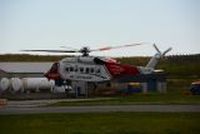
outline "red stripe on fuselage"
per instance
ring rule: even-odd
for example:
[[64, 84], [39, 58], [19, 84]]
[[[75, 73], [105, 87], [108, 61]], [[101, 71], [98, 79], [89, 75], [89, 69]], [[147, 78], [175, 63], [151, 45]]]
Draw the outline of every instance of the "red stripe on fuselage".
[[139, 74], [139, 71], [137, 67], [123, 64], [115, 63], [107, 63], [109, 62], [105, 63], [105, 65], [112, 76], [112, 77], [116, 78], [117, 77], [129, 75], [133, 76]]

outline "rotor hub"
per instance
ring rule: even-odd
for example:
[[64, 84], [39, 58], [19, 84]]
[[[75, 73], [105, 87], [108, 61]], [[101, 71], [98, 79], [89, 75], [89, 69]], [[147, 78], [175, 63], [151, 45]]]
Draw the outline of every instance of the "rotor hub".
[[89, 48], [87, 47], [83, 47], [80, 51], [81, 54], [82, 52], [83, 56], [89, 56], [90, 51], [91, 52]]

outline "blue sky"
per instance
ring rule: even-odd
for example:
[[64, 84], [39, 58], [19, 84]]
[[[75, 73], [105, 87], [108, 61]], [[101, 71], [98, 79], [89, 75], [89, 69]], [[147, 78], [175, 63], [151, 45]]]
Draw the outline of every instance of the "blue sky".
[[88, 46], [92, 48], [97, 48], [107, 46], [114, 46], [138, 42], [149, 42], [147, 45], [102, 52], [91, 53], [95, 55], [108, 56], [136, 56], [151, 55], [155, 53], [151, 43], [155, 43], [163, 50], [171, 46], [174, 50], [170, 54], [179, 54], [200, 53], [200, 0], [0, 0], [0, 53], [12, 53], [17, 52], [22, 49], [61, 49], [60, 46], [67, 46], [75, 48], [79, 48], [83, 46]]

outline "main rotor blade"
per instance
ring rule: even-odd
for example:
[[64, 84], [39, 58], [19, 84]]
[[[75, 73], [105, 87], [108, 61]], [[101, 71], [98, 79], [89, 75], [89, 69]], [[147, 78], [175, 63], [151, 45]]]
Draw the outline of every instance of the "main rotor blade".
[[111, 47], [113, 46], [109, 47], [105, 47], [91, 50], [92, 51], [104, 51], [114, 49], [122, 48], [127, 47], [129, 47], [141, 45], [144, 43], [131, 43], [133, 44], [128, 44], [119, 46], [115, 46]]
[[46, 52], [59, 53], [77, 53], [80, 51], [68, 50], [22, 50], [20, 51], [29, 52]]

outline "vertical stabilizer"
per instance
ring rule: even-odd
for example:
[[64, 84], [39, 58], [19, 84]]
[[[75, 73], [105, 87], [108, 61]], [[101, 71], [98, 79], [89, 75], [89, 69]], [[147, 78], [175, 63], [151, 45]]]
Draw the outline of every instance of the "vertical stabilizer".
[[171, 47], [166, 50], [162, 53], [154, 43], [153, 45], [157, 52], [150, 60], [146, 66], [146, 68], [154, 69], [158, 62], [160, 58], [164, 57], [166, 54], [167, 53], [173, 49]]

